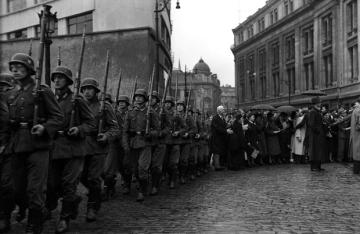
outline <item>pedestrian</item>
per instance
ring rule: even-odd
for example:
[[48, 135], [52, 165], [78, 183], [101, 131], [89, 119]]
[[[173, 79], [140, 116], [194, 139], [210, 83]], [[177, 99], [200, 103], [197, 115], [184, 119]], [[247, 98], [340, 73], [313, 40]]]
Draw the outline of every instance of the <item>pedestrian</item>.
[[319, 97], [315, 97], [311, 100], [313, 105], [310, 110], [307, 124], [308, 138], [308, 153], [311, 167], [311, 171], [321, 171], [325, 169], [321, 168], [321, 163], [324, 159], [324, 149], [323, 149], [325, 141], [326, 141], [325, 136], [323, 124], [323, 118], [321, 114], [320, 107], [321, 103]]
[[[98, 93], [100, 92], [99, 85], [96, 79], [92, 78], [85, 78], [81, 84], [81, 91], [85, 98], [85, 102], [90, 108], [96, 120], [96, 130], [90, 133], [86, 138], [85, 144], [86, 150], [86, 154], [84, 163], [84, 167], [81, 178], [81, 182], [88, 190], [88, 196], [86, 218], [87, 223], [96, 221], [98, 212], [101, 206], [102, 182], [102, 177], [104, 170], [105, 159], [108, 152], [108, 143], [118, 135], [119, 135], [119, 128], [113, 108], [109, 102], [105, 102], [101, 104], [98, 98]], [[99, 132], [99, 125], [101, 120], [103, 123], [103, 128], [102, 132]], [[104, 114], [101, 110], [101, 105], [104, 105]]]
[[11, 166], [11, 154], [5, 154], [5, 149], [9, 141], [9, 126], [10, 122], [9, 115], [9, 110], [6, 101], [5, 101], [8, 93], [14, 86], [14, 79], [13, 75], [5, 73], [1, 73], [0, 76], [0, 233], [6, 232], [10, 230], [10, 223], [11, 213], [15, 207], [14, 200], [14, 195], [12, 175]]
[[[158, 120], [152, 109], [147, 116], [148, 108], [151, 108], [149, 103], [147, 106], [148, 98], [147, 92], [143, 89], [136, 90], [134, 95], [135, 103], [133, 109], [129, 111], [124, 123], [123, 136], [123, 147], [125, 152], [129, 152], [131, 156], [133, 173], [136, 177], [139, 183], [139, 189], [136, 201], [140, 202], [144, 201], [145, 197], [147, 194], [147, 190], [149, 179], [149, 169], [151, 164], [152, 142], [153, 139], [158, 137]], [[132, 176], [128, 175], [123, 179], [127, 180], [124, 182], [130, 191], [131, 177]], [[147, 127], [147, 123], [149, 123], [149, 132], [146, 132]]]
[[293, 140], [292, 151], [294, 158], [295, 163], [304, 163], [305, 161], [305, 147], [304, 143], [306, 132], [306, 121], [302, 121], [305, 119], [305, 110], [301, 109], [303, 110], [300, 110], [297, 116], [297, 118], [295, 118], [295, 132], [293, 136]]
[[214, 116], [211, 122], [211, 150], [213, 154], [213, 158], [214, 166], [216, 171], [224, 170], [225, 169], [222, 164], [221, 166], [220, 163], [220, 158], [223, 158], [227, 156], [227, 146], [228, 136], [234, 132], [230, 129], [227, 129], [227, 124], [225, 120], [225, 110], [223, 106], [218, 106], [217, 109], [217, 115]]
[[81, 198], [77, 193], [77, 189], [79, 182], [84, 162], [85, 152], [85, 136], [94, 131], [96, 124], [95, 118], [85, 101], [81, 96], [77, 96], [71, 91], [70, 87], [73, 83], [72, 73], [70, 69], [64, 66], [57, 66], [51, 75], [51, 79], [54, 83], [56, 97], [65, 118], [63, 127], [55, 135], [54, 144], [51, 153], [51, 166], [49, 171], [48, 194], [47, 202], [51, 203], [48, 208], [52, 210], [56, 208], [58, 199], [62, 197], [61, 209], [60, 214], [60, 218], [56, 226], [56, 233], [64, 233], [68, 231], [70, 219], [76, 219], [78, 212], [78, 208]]
[[359, 174], [360, 172], [360, 99], [357, 99], [354, 105], [354, 109], [351, 118], [350, 140], [350, 158], [352, 158], [354, 163], [353, 164], [353, 170], [354, 174]]
[[[25, 218], [25, 212], [27, 207], [29, 210], [27, 220], [26, 233], [41, 233], [46, 212], [46, 208], [45, 204], [49, 162], [49, 151], [56, 132], [62, 128], [64, 116], [57, 102], [54, 94], [49, 87], [41, 84], [41, 91], [37, 90], [35, 81], [32, 77], [35, 73], [33, 58], [23, 53], [17, 53], [11, 59], [9, 63], [10, 70], [18, 84], [9, 94], [7, 98], [7, 103], [10, 115], [10, 137], [9, 142], [5, 150], [5, 154], [11, 154], [15, 195], [15, 202], [20, 208], [17, 220], [20, 221]], [[37, 97], [33, 94], [37, 91]], [[34, 122], [37, 118], [38, 122]], [[39, 115], [35, 116], [36, 112]]]
[[279, 140], [279, 136], [280, 130], [275, 121], [275, 117], [273, 113], [268, 111], [267, 116], [267, 121], [265, 129], [267, 145], [269, 156], [269, 162], [272, 163], [278, 163], [278, 164], [282, 163], [280, 156], [281, 156], [281, 150]]

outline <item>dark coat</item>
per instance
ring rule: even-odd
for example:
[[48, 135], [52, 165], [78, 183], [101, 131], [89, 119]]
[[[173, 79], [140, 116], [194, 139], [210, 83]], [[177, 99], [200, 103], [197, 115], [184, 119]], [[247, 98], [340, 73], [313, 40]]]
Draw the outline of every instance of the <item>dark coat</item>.
[[221, 155], [225, 155], [227, 151], [227, 142], [228, 138], [227, 131], [227, 125], [225, 121], [219, 115], [215, 115], [212, 120], [211, 125], [211, 143], [210, 145], [212, 153]]
[[320, 161], [324, 160], [325, 153], [323, 148], [325, 144], [326, 140], [323, 124], [323, 118], [319, 110], [315, 110], [314, 108], [310, 110], [307, 124], [308, 128], [307, 127], [308, 137], [308, 153], [310, 161]]
[[279, 129], [275, 122], [276, 121], [268, 121], [267, 125], [265, 129], [266, 137], [267, 141], [268, 153], [271, 155], [277, 155], [281, 154], [281, 150], [279, 141], [279, 137], [277, 133], [274, 133], [274, 131], [278, 131]]
[[64, 116], [64, 125], [60, 132], [55, 136], [54, 145], [52, 152], [52, 159], [59, 159], [77, 157], [85, 156], [86, 153], [85, 148], [85, 136], [89, 134], [95, 130], [96, 123], [95, 118], [91, 111], [83, 99], [79, 97], [75, 100], [76, 104], [75, 113], [74, 124], [75, 125], [71, 127], [78, 127], [79, 131], [79, 136], [75, 137], [70, 137], [65, 134], [71, 126], [70, 125], [71, 113], [73, 109], [73, 103], [72, 98], [73, 94], [69, 89], [62, 95], [57, 96], [59, 104], [63, 112]]
[[[52, 140], [58, 130], [60, 130], [63, 125], [64, 116], [56, 100], [54, 93], [46, 86], [41, 86], [41, 90], [39, 93], [39, 97], [38, 101], [33, 94], [35, 87], [35, 81], [30, 77], [28, 77], [23, 87], [17, 85], [9, 94], [7, 98], [7, 103], [9, 110], [9, 117], [11, 122], [11, 126], [9, 143], [6, 149], [6, 153], [29, 153], [38, 150], [51, 149], [52, 144]], [[33, 122], [35, 102], [39, 102], [39, 123], [45, 127], [45, 133], [39, 137], [31, 134], [31, 129]], [[24, 125], [25, 122], [28, 126]]]

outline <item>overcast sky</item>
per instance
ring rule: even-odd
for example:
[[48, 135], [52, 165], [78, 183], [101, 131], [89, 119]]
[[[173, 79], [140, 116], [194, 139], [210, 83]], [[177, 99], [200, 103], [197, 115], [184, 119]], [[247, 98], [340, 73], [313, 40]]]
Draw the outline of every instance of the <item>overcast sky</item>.
[[265, 5], [266, 0], [180, 0], [181, 9], [175, 10], [176, 0], [172, 0], [172, 19], [173, 23], [172, 42], [172, 48], [174, 55], [174, 68], [177, 68], [179, 59], [183, 70], [186, 63], [188, 69], [192, 69], [201, 57], [209, 66], [212, 73], [216, 73], [222, 85], [229, 84], [234, 86], [235, 82], [234, 67], [234, 57], [229, 47], [233, 44], [234, 39], [232, 31], [239, 23], [243, 21], [249, 16]]

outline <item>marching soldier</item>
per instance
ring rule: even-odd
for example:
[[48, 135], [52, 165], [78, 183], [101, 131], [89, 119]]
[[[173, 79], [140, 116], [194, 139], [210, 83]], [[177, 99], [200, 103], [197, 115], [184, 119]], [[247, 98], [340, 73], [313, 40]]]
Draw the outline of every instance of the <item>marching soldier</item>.
[[188, 118], [186, 117], [185, 110], [186, 106], [184, 101], [178, 101], [176, 106], [177, 110], [177, 114], [178, 116], [184, 124], [185, 125], [185, 129], [180, 136], [181, 140], [179, 141], [180, 147], [179, 171], [180, 177], [180, 182], [181, 184], [185, 184], [185, 178], [187, 173], [189, 156], [190, 152], [190, 144], [191, 146], [189, 139], [189, 130], [190, 130]]
[[94, 116], [82, 97], [74, 97], [74, 93], [70, 90], [69, 86], [73, 84], [72, 73], [67, 67], [62, 66], [58, 66], [51, 75], [51, 79], [54, 83], [56, 97], [65, 117], [63, 128], [56, 133], [52, 155], [52, 162], [49, 174], [50, 185], [48, 191], [52, 196], [47, 198], [53, 201], [52, 209], [56, 208], [58, 199], [60, 194], [62, 195], [62, 206], [60, 214], [60, 219], [56, 228], [56, 233], [63, 233], [68, 231], [70, 218], [75, 219], [78, 213], [78, 206], [82, 198], [76, 194], [77, 188], [84, 162], [85, 150], [84, 146], [85, 140], [85, 136], [94, 130], [96, 124]]
[[14, 77], [10, 74], [1, 73], [0, 76], [0, 233], [7, 232], [10, 228], [10, 221], [11, 213], [14, 208], [14, 199], [12, 178], [11, 171], [11, 159], [10, 154], [5, 154], [4, 149], [8, 143], [9, 133], [8, 125], [9, 127], [9, 112], [8, 107], [5, 101], [7, 93], [13, 86]]
[[197, 111], [193, 114], [195, 115], [194, 120], [196, 127], [197, 131], [194, 138], [197, 150], [196, 159], [196, 176], [200, 176], [203, 171], [203, 160], [204, 162], [202, 143], [202, 135], [203, 129], [202, 125], [201, 116], [200, 110], [195, 110]]
[[[19, 84], [12, 90], [7, 99], [7, 103], [9, 110], [11, 126], [9, 143], [5, 150], [5, 153], [10, 153], [12, 158], [14, 186], [15, 192], [15, 200], [21, 209], [19, 220], [24, 217], [26, 207], [29, 207], [28, 220], [26, 231], [28, 233], [41, 233], [43, 224], [44, 216], [46, 212], [45, 203], [49, 161], [49, 152], [51, 144], [51, 140], [55, 134], [63, 125], [63, 115], [54, 95], [50, 89], [46, 86], [36, 87], [35, 81], [31, 76], [35, 74], [34, 63], [31, 57], [25, 54], [19, 53], [14, 55], [9, 63], [10, 70]], [[37, 95], [33, 96], [35, 90]]]
[[153, 98], [152, 99], [151, 107], [161, 124], [159, 124], [159, 139], [153, 139], [152, 144], [153, 145], [151, 161], [151, 172], [152, 180], [151, 178], [152, 184], [152, 189], [150, 195], [154, 196], [158, 194], [158, 192], [162, 175], [163, 165], [166, 152], [166, 146], [164, 138], [169, 132], [167, 120], [165, 113], [161, 113], [161, 108], [159, 104], [160, 103], [160, 99], [157, 91], [153, 91], [152, 94]]
[[177, 115], [174, 109], [175, 103], [173, 97], [167, 96], [164, 103], [165, 107], [165, 111], [167, 122], [169, 125], [169, 133], [165, 135], [164, 142], [166, 143], [167, 151], [165, 160], [166, 164], [165, 166], [169, 175], [169, 185], [170, 189], [174, 189], [179, 172], [178, 171], [178, 167], [180, 156], [180, 145], [182, 141], [181, 137], [185, 132], [185, 123], [181, 117]]
[[[104, 181], [106, 188], [106, 193], [107, 199], [115, 195], [116, 175], [119, 170], [122, 177], [127, 174], [131, 174], [131, 170], [126, 173], [124, 172], [125, 168], [131, 168], [131, 166], [126, 167], [123, 165], [131, 165], [130, 160], [129, 154], [125, 154], [124, 150], [122, 146], [122, 136], [120, 133], [110, 144], [109, 154], [105, 164], [105, 181]], [[129, 99], [126, 95], [120, 95], [118, 99], [116, 104], [117, 108], [115, 111], [116, 116], [120, 131], [122, 132], [125, 119], [128, 112], [128, 108], [130, 104]], [[123, 194], [127, 194], [130, 192], [125, 185]], [[110, 151], [111, 150], [113, 155], [110, 156]]]
[[[86, 153], [83, 173], [81, 177], [81, 182], [86, 186], [89, 191], [88, 196], [86, 220], [88, 222], [96, 221], [96, 215], [100, 208], [101, 202], [102, 181], [101, 176], [103, 176], [105, 159], [108, 151], [108, 142], [118, 135], [119, 131], [114, 111], [110, 103], [105, 102], [105, 109], [103, 114], [101, 110], [101, 105], [97, 95], [100, 91], [98, 82], [93, 78], [85, 78], [81, 85], [81, 91], [85, 98], [86, 103], [87, 103], [96, 119], [96, 131], [93, 131], [90, 135], [86, 137]], [[98, 127], [101, 121], [103, 121], [105, 131], [101, 132], [98, 132]]]
[[[123, 136], [123, 145], [125, 152], [130, 152], [133, 163], [132, 167], [139, 182], [139, 192], [136, 200], [140, 202], [143, 201], [147, 192], [148, 180], [148, 173], [151, 162], [151, 149], [152, 147], [151, 140], [158, 137], [158, 119], [151, 109], [148, 117], [147, 114], [148, 110], [146, 105], [148, 97], [146, 91], [143, 89], [137, 89], [134, 95], [135, 103], [133, 109], [129, 111], [124, 123]], [[130, 191], [131, 174], [124, 175], [125, 185]], [[149, 132], [146, 133], [147, 118], [149, 118]]]
[[187, 125], [188, 127], [188, 131], [189, 135], [188, 144], [190, 144], [190, 151], [188, 161], [188, 173], [190, 176], [190, 180], [195, 180], [196, 169], [198, 153], [198, 142], [199, 136], [193, 109], [189, 106], [188, 114], [186, 120]]

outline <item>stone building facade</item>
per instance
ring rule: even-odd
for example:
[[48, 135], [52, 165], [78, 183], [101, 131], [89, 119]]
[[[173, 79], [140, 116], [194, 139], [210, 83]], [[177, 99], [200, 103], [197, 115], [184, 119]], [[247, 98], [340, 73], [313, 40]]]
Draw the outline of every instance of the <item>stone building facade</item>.
[[183, 71], [180, 66], [173, 71], [171, 81], [170, 91], [171, 95], [175, 96], [176, 84], [177, 79], [178, 85], [177, 100], [187, 100], [188, 95], [190, 94], [189, 104], [194, 110], [197, 109], [204, 112], [209, 114], [216, 113], [216, 107], [221, 104], [221, 95], [220, 82], [217, 77], [217, 74], [211, 73], [210, 67], [205, 63], [203, 59], [200, 59], [198, 63], [194, 67], [191, 71], [186, 69]]
[[251, 106], [255, 104], [266, 103], [277, 105], [289, 104], [301, 106], [309, 103], [309, 98], [300, 94], [307, 90], [320, 89], [328, 94], [322, 98], [323, 102], [335, 107], [339, 104], [351, 103], [360, 93], [358, 47], [360, 37], [358, 27], [360, 21], [358, 17], [359, 7], [356, 0], [268, 0], [266, 5], [239, 25], [233, 30], [234, 36], [234, 44], [231, 48], [235, 58], [235, 78], [237, 101], [239, 107]]
[[233, 87], [229, 85], [225, 85], [220, 87], [221, 91], [221, 103], [228, 111], [235, 109], [237, 106], [236, 92], [235, 87]]
[[[163, 90], [164, 78], [170, 75], [172, 68], [171, 45], [171, 35], [172, 27], [170, 17], [170, 6], [159, 14], [159, 22], [156, 26], [155, 13], [156, 0], [78, 0], [0, 0], [0, 72], [7, 72], [7, 62], [15, 52], [28, 53], [31, 39], [33, 43], [33, 57], [36, 61], [39, 35], [39, 18], [37, 14], [42, 10], [42, 4], [47, 4], [52, 6], [51, 12], [57, 12], [58, 21], [52, 38], [51, 53], [51, 67], [55, 68], [58, 47], [61, 47], [61, 56], [64, 64], [72, 69], [74, 74], [78, 65], [81, 41], [81, 34], [85, 24], [87, 33], [84, 63], [83, 75], [96, 77], [102, 83], [105, 63], [106, 49], [110, 50], [111, 63], [110, 78], [110, 90], [114, 95], [119, 72], [122, 70], [123, 75], [121, 93], [130, 94], [131, 88], [134, 84], [135, 77], [138, 77], [138, 87], [146, 88], [154, 66], [157, 62], [156, 51], [159, 47], [159, 79], [156, 79], [155, 89]], [[158, 44], [156, 38], [156, 27], [158, 25], [159, 38]], [[158, 0], [160, 9], [164, 1]]]

